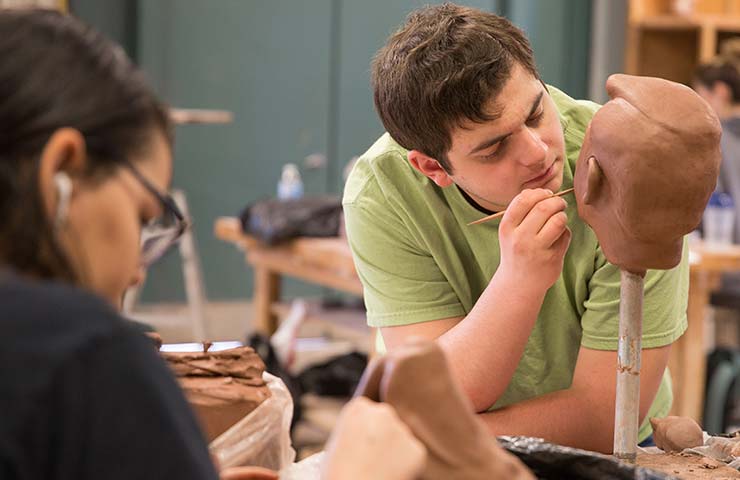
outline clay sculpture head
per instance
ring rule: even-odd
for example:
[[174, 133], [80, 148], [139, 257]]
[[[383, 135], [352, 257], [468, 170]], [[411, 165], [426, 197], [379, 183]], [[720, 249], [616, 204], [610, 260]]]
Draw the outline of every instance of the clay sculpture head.
[[414, 435], [426, 446], [428, 453], [427, 464], [419, 479], [453, 478], [467, 480], [488, 480], [493, 479], [528, 480], [536, 477], [515, 457], [502, 449], [475, 414], [472, 405], [454, 381], [442, 350], [436, 343], [419, 340], [412, 340], [404, 346], [373, 361], [365, 371], [357, 391], [357, 395], [364, 395], [373, 400], [387, 402], [395, 408], [402, 421], [408, 425]]
[[707, 202], [716, 185], [721, 156], [719, 143], [721, 131], [719, 120], [706, 102], [687, 86], [661, 79], [617, 74], [609, 77], [605, 86], [611, 99], [594, 116], [588, 128], [577, 163], [574, 184], [579, 215], [593, 228], [608, 261], [624, 270], [639, 274], [648, 269], [671, 269], [681, 261], [682, 237], [697, 227]]

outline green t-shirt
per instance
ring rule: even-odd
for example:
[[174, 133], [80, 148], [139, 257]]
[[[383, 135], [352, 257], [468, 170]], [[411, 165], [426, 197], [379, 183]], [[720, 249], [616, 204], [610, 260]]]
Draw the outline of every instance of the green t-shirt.
[[[456, 185], [442, 189], [411, 167], [407, 159], [407, 151], [385, 134], [358, 160], [346, 184], [343, 200], [347, 234], [364, 291], [368, 322], [373, 327], [397, 326], [468, 315], [499, 266], [498, 220], [470, 228], [466, 224], [484, 215], [466, 200]], [[506, 391], [491, 409], [498, 408], [570, 387], [580, 346], [602, 350], [617, 350], [620, 270], [606, 261], [593, 231], [578, 216], [575, 202], [571, 195], [567, 209], [572, 238], [560, 277], [547, 293], [521, 359]], [[649, 271], [645, 279], [642, 347], [652, 348], [671, 344], [685, 332], [689, 270], [685, 248], [681, 265], [669, 271]], [[563, 127], [567, 160], [564, 164], [563, 190], [572, 186], [574, 170], [587, 125], [599, 105], [574, 100], [558, 90], [550, 87]], [[670, 376], [667, 370], [647, 418], [666, 416], [672, 402]], [[640, 442], [651, 433], [647, 420], [639, 430]], [[495, 337], [490, 344], [495, 349]]]

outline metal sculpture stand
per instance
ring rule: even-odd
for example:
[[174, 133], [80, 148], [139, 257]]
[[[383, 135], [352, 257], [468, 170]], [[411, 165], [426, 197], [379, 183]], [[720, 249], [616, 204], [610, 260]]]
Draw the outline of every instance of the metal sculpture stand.
[[633, 464], [636, 459], [639, 419], [642, 318], [642, 311], [644, 292], [644, 272], [638, 275], [621, 269], [619, 332], [614, 441], [613, 453], [616, 458]]

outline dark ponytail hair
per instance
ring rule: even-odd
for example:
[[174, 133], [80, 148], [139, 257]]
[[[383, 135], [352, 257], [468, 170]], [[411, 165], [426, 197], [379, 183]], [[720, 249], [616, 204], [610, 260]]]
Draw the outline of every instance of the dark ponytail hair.
[[53, 228], [44, 211], [38, 184], [39, 156], [50, 137], [58, 128], [69, 127], [78, 130], [85, 139], [88, 158], [86, 176], [102, 178], [113, 173], [123, 161], [149, 147], [153, 133], [158, 129], [170, 139], [171, 128], [167, 110], [158, 101], [141, 74], [120, 47], [73, 17], [49, 10], [0, 10], [0, 262], [19, 272], [43, 278], [55, 278], [76, 283], [78, 279], [54, 238]]

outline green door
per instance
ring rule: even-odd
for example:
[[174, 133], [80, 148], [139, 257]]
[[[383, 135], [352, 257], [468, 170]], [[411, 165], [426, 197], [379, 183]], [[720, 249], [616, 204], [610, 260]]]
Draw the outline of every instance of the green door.
[[[244, 265], [243, 256], [234, 246], [213, 238], [213, 222], [219, 215], [235, 215], [247, 203], [274, 195], [282, 165], [290, 161], [301, 166], [308, 155], [327, 153], [328, 132], [331, 19], [331, 0], [218, 0], [159, 0], [155, 2], [140, 1], [138, 5], [138, 60], [164, 98], [174, 106], [194, 108], [218, 108], [233, 111], [236, 120], [230, 125], [184, 125], [176, 129], [174, 187], [186, 191], [192, 216], [209, 299], [243, 298], [251, 294], [251, 274]], [[179, 255], [174, 253], [150, 271], [142, 300], [176, 300], [184, 298]], [[306, 193], [326, 192], [327, 169], [303, 171]]]

